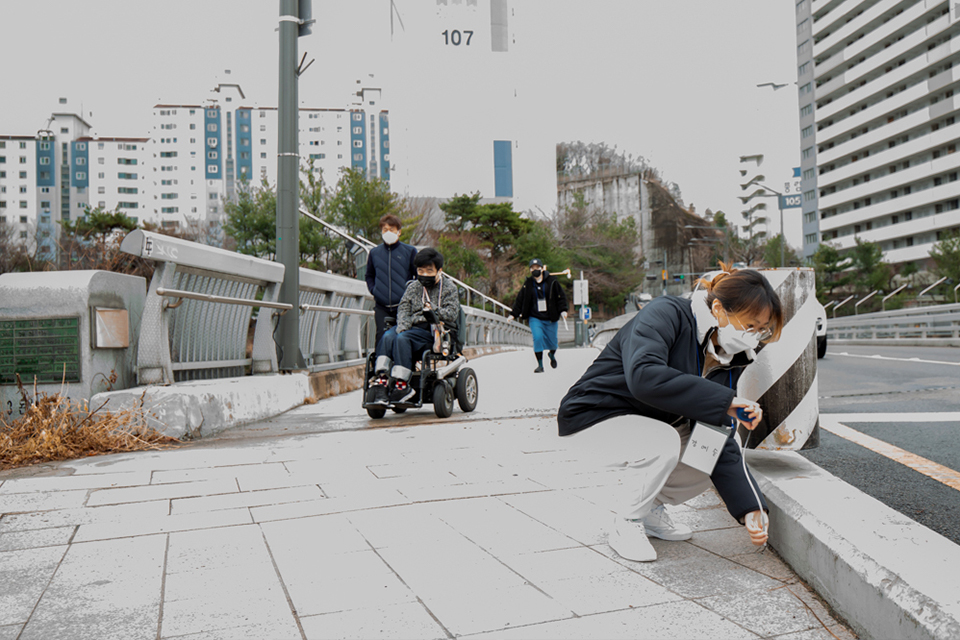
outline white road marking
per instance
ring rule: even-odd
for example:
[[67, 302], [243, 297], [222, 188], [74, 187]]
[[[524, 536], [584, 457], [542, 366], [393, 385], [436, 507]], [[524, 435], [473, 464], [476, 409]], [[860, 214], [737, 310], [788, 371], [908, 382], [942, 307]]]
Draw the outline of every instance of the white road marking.
[[844, 423], [853, 422], [886, 423], [951, 422], [956, 422], [960, 425], [960, 412], [922, 412], [918, 413], [846, 413], [820, 414], [821, 419], [827, 419]]
[[914, 362], [955, 366], [960, 366], [960, 362], [951, 362], [928, 360], [920, 359], [916, 357], [908, 358], [899, 358], [884, 356], [878, 354], [872, 355], [868, 355], [852, 354], [844, 352], [837, 353], [831, 353], [830, 356], [843, 356], [857, 358], [862, 358], [893, 361], [908, 362]]
[[960, 473], [954, 470], [868, 435], [864, 434], [841, 423], [833, 416], [821, 414], [820, 424], [822, 428], [836, 435], [908, 467], [956, 490], [960, 490]]

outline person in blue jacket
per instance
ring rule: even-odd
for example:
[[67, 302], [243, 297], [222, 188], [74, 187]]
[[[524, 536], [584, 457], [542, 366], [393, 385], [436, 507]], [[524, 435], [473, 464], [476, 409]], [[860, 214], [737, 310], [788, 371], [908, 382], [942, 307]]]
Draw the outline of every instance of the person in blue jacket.
[[379, 345], [381, 339], [385, 331], [388, 318], [396, 321], [398, 306], [409, 282], [417, 275], [414, 260], [417, 253], [417, 248], [399, 241], [402, 224], [399, 218], [391, 213], [382, 217], [379, 222], [383, 243], [371, 250], [368, 256], [365, 278], [368, 289], [375, 301], [374, 314], [376, 329], [375, 345]]
[[[754, 359], [760, 344], [778, 339], [784, 322], [780, 299], [767, 280], [757, 270], [730, 270], [721, 263], [722, 270], [710, 280], [703, 279], [690, 300], [664, 295], [646, 304], [616, 335], [562, 400], [558, 413], [559, 436], [571, 439], [570, 445], [602, 467], [622, 469], [622, 480], [612, 501], [616, 511], [608, 542], [615, 552], [629, 560], [654, 561], [657, 554], [647, 536], [683, 541], [693, 535], [689, 527], [673, 521], [663, 505], [678, 505], [697, 496], [713, 484], [732, 516], [746, 526], [754, 545], [766, 543], [767, 507], [757, 484], [747, 468], [736, 430], [738, 408], [744, 409], [747, 439], [763, 415], [758, 403], [736, 396], [737, 380]], [[729, 434], [710, 475], [678, 462], [697, 422], [727, 427]]]

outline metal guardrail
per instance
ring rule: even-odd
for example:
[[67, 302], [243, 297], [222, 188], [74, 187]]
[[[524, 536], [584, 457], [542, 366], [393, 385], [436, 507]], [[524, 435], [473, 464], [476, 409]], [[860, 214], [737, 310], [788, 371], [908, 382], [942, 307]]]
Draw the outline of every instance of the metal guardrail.
[[900, 341], [923, 341], [932, 344], [955, 344], [960, 346], [960, 304], [945, 304], [932, 306], [872, 313], [831, 319], [828, 325], [828, 336], [831, 341], [874, 341], [878, 343]]
[[137, 376], [139, 384], [168, 384], [178, 381], [242, 376], [248, 364], [255, 373], [278, 371], [277, 351], [272, 340], [274, 311], [259, 313], [254, 333], [252, 356], [247, 358], [248, 335], [253, 306], [289, 306], [278, 303], [279, 290], [285, 269], [283, 265], [180, 239], [138, 229], [127, 234], [120, 247], [123, 252], [157, 262], [144, 306], [137, 356]]
[[[121, 251], [157, 262], [149, 288], [141, 324], [137, 366], [139, 384], [168, 384], [179, 381], [243, 376], [248, 365], [252, 373], [277, 373], [279, 357], [273, 335], [275, 317], [293, 308], [277, 301], [285, 267], [281, 264], [143, 230], [134, 230], [122, 241]], [[365, 354], [375, 347], [375, 327], [372, 321], [374, 303], [363, 280], [301, 268], [299, 306], [295, 312], [301, 313], [299, 344], [308, 370], [313, 371], [353, 366], [362, 362]], [[508, 345], [529, 346], [533, 337], [528, 327], [505, 319], [506, 306], [496, 302], [501, 314], [464, 306], [467, 321], [466, 346]], [[253, 333], [252, 356], [246, 356], [253, 307], [260, 307]], [[470, 288], [464, 293], [469, 301]]]

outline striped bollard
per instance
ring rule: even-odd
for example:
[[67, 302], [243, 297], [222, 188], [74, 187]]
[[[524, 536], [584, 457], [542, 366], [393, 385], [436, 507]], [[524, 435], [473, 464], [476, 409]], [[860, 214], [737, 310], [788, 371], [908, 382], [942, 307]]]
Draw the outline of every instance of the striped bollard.
[[762, 346], [753, 365], [746, 368], [738, 384], [738, 395], [759, 402], [764, 416], [752, 434], [741, 426], [738, 433], [748, 449], [781, 450], [799, 450], [819, 447], [819, 417], [817, 363], [816, 323], [819, 306], [815, 296], [815, 272], [808, 267], [760, 270], [780, 296], [785, 322], [779, 341]]

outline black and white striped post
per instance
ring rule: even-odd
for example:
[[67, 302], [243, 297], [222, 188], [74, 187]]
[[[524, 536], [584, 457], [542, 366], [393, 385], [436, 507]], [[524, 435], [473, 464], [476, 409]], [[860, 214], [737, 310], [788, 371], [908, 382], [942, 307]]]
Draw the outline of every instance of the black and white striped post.
[[752, 433], [740, 427], [740, 436], [746, 448], [769, 450], [799, 450], [819, 447], [819, 420], [816, 327], [818, 304], [815, 294], [815, 270], [808, 268], [782, 268], [761, 271], [779, 295], [784, 311], [784, 326], [779, 340], [763, 346], [758, 352], [756, 361], [744, 371], [738, 385], [738, 395], [758, 401], [763, 411], [763, 419]]

